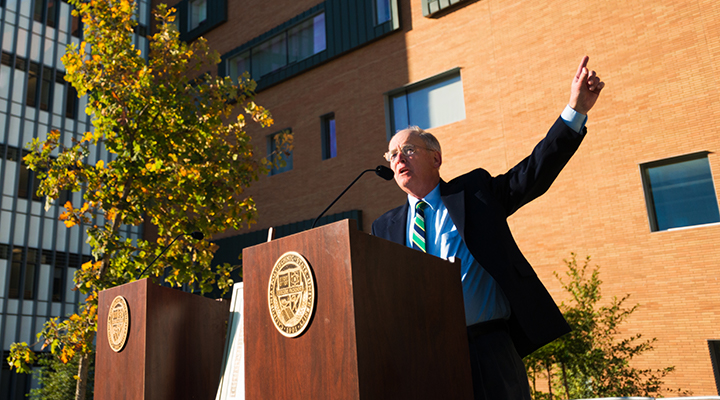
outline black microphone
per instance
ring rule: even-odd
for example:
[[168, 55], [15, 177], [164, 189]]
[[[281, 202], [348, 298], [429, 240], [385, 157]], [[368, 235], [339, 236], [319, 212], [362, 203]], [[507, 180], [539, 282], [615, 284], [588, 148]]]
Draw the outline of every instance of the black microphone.
[[386, 180], [392, 179], [395, 173], [389, 168], [383, 165], [379, 165], [374, 169], [368, 169], [362, 172], [324, 211], [323, 210], [320, 214], [314, 221], [312, 225], [311, 229], [315, 227], [319, 219], [340, 199], [365, 173], [373, 171], [377, 174], [376, 175]]
[[202, 240], [204, 237], [204, 233], [197, 231], [189, 233], [183, 233], [175, 237], [161, 252], [138, 276], [135, 280], [139, 280], [146, 271], [173, 245], [176, 240], [183, 236], [188, 235], [197, 240]]
[[388, 167], [381, 165], [380, 165], [375, 169], [375, 173], [382, 178], [386, 180], [392, 180], [394, 176], [394, 172]]

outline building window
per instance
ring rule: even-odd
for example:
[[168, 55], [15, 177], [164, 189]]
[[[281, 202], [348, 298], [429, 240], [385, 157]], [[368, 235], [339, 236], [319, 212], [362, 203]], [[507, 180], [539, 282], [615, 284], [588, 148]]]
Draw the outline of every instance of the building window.
[[77, 111], [79, 98], [76, 89], [72, 85], [68, 85], [66, 90], [65, 117], [73, 119], [77, 119]]
[[54, 267], [53, 283], [52, 288], [52, 297], [51, 302], [62, 302], [63, 286], [63, 273], [64, 269], [60, 267]]
[[466, 119], [462, 84], [459, 69], [455, 69], [426, 80], [386, 93], [389, 108], [388, 115], [390, 131], [390, 136], [396, 132], [412, 125], [416, 125], [423, 129], [428, 129]]
[[38, 196], [37, 191], [41, 181], [37, 178], [35, 173], [27, 168], [24, 163], [23, 163], [19, 172], [18, 197], [25, 199], [31, 198], [33, 200], [38, 201], [42, 200], [42, 197]]
[[253, 49], [251, 61], [252, 65], [251, 74], [259, 78], [264, 75], [284, 67], [288, 64], [288, 53], [286, 32], [271, 38]]
[[178, 15], [177, 13], [176, 24], [180, 36], [180, 40], [187, 42], [193, 41], [202, 35], [212, 30], [223, 23], [227, 21], [227, 0], [182, 0], [176, 4]]
[[335, 117], [333, 112], [320, 117], [321, 119], [322, 154], [322, 160], [333, 158], [337, 156], [336, 132], [335, 127]]
[[228, 60], [228, 75], [234, 80], [238, 80], [244, 73], [250, 71], [250, 51], [246, 51]]
[[708, 340], [709, 351], [715, 379], [715, 383], [718, 393], [720, 393], [720, 340]]
[[13, 67], [13, 65], [12, 54], [2, 51], [1, 61], [2, 65]]
[[310, 19], [309, 19], [288, 30], [287, 34], [288, 42], [288, 64], [300, 61], [320, 52], [326, 49], [325, 13], [322, 13]]
[[[23, 299], [30, 300], [34, 298], [35, 276], [37, 253], [37, 249], [30, 249], [26, 252], [21, 248], [14, 248], [12, 256], [8, 298], [18, 299], [22, 293]], [[22, 276], [23, 268], [23, 255], [25, 255], [24, 272], [24, 277]]]
[[36, 193], [41, 183], [35, 172], [28, 169], [24, 162], [21, 161], [20, 166], [18, 185], [18, 198], [31, 199], [36, 201], [40, 201], [43, 199]]
[[19, 149], [16, 147], [11, 146], [7, 146], [4, 144], [0, 144], [0, 155], [6, 154], [5, 159], [11, 161], [17, 162], [18, 161], [20, 156]]
[[433, 18], [438, 16], [441, 11], [445, 11], [455, 6], [460, 3], [467, 4], [469, 3], [469, 0], [421, 0], [421, 6], [424, 17]]
[[207, 0], [191, 0], [189, 6], [190, 6], [189, 19], [189, 30], [192, 30], [196, 28], [201, 24], [206, 21], [207, 17]]
[[72, 16], [71, 24], [71, 28], [70, 28], [72, 36], [78, 38], [82, 38], [83, 29], [83, 25], [81, 20], [79, 16]]
[[[53, 79], [52, 69], [47, 67], [41, 67], [38, 63], [30, 62], [28, 74], [28, 81], [26, 97], [26, 105], [32, 107], [37, 107], [45, 111], [50, 109], [51, 90]], [[38, 89], [38, 83], [41, 78], [40, 85]], [[42, 69], [42, 77], [40, 77], [40, 72]], [[38, 102], [38, 95], [39, 97], [39, 105]]]
[[78, 100], [77, 92], [73, 86], [65, 81], [65, 74], [60, 71], [56, 71], [55, 78], [55, 83], [62, 85], [66, 87], [65, 94], [65, 106], [64, 115], [68, 118], [75, 119], [77, 110]]
[[281, 134], [285, 133], [287, 131], [283, 131], [274, 134], [268, 137], [268, 153], [270, 160], [273, 164], [269, 175], [275, 175], [287, 171], [292, 170], [293, 166], [293, 156], [292, 151], [286, 151], [283, 149], [283, 145], [280, 141]]
[[[18, 198], [29, 199], [36, 201], [42, 201], [44, 197], [39, 196], [37, 192], [42, 181], [37, 177], [37, 173], [27, 168], [24, 161], [20, 156], [21, 153], [23, 158], [29, 153], [27, 150], [22, 150], [12, 146], [6, 146], [0, 143], [0, 157], [6, 148], [7, 154], [5, 158], [10, 161], [19, 162], [20, 166], [17, 190]], [[66, 190], [61, 190], [58, 198], [54, 203], [64, 205], [70, 198], [70, 191]]]
[[391, 15], [390, 0], [374, 0], [375, 7], [375, 11], [376, 25], [378, 25], [391, 20]]
[[45, 16], [47, 14], [46, 25], [50, 27], [56, 27], [57, 5], [57, 0], [36, 0], [34, 6], [34, 10], [33, 19], [38, 22], [43, 23]]
[[641, 165], [641, 170], [651, 229], [653, 231], [661, 231], [676, 228], [711, 223], [720, 222], [720, 215], [709, 163], [707, 157], [707, 152], [693, 154], [654, 162]]
[[303, 60], [326, 49], [325, 13], [321, 13], [313, 17], [309, 18], [290, 28], [268, 39], [246, 51], [228, 60], [229, 66], [229, 76], [234, 79], [238, 79], [245, 71], [249, 71], [253, 79], [258, 80], [265, 75], [278, 70], [289, 65]]

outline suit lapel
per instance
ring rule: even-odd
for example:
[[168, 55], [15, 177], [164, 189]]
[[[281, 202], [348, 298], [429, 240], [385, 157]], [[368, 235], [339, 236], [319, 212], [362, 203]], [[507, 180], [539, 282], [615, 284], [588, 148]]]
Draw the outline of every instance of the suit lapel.
[[398, 209], [397, 208], [398, 212], [394, 213], [391, 219], [391, 223], [389, 225], [389, 240], [402, 245], [406, 245], [407, 221], [407, 216], [409, 208], [409, 203], [406, 201], [404, 205]]
[[448, 211], [451, 218], [462, 238], [465, 239], [465, 207], [464, 190], [458, 187], [454, 188], [441, 180], [440, 185], [441, 199]]

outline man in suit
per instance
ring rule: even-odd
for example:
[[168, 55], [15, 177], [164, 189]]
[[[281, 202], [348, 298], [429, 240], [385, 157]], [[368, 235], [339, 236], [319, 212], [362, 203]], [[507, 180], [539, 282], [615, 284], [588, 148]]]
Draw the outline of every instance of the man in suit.
[[447, 259], [460, 259], [462, 283], [475, 398], [489, 400], [512, 399], [531, 399], [527, 377], [521, 358], [569, 331], [569, 327], [553, 300], [515, 243], [506, 219], [522, 206], [541, 195], [547, 190], [577, 149], [586, 133], [587, 113], [594, 105], [604, 85], [595, 72], [587, 70], [588, 56], [582, 60], [572, 81], [570, 102], [543, 140], [536, 146], [531, 155], [504, 174], [494, 177], [482, 169], [476, 169], [447, 182], [440, 180], [439, 169], [442, 163], [441, 147], [433, 135], [416, 127], [399, 131], [391, 140], [386, 155], [398, 186], [408, 194], [408, 201], [402, 206], [385, 213], [373, 223], [372, 234]]

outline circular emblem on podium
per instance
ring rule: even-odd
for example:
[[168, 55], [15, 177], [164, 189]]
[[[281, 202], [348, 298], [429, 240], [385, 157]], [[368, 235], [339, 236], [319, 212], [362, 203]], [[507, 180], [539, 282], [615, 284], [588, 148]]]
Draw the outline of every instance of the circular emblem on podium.
[[114, 352], [120, 352], [124, 347], [127, 341], [128, 331], [130, 321], [129, 310], [126, 300], [121, 295], [114, 298], [111, 304], [107, 320], [107, 333], [109, 345]]
[[276, 262], [271, 273], [268, 291], [268, 302], [271, 318], [275, 326], [281, 334], [287, 337], [297, 337], [305, 331], [309, 324], [313, 314], [316, 295], [315, 283], [311, 268], [303, 256], [296, 252], [286, 252]]

